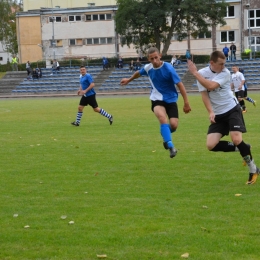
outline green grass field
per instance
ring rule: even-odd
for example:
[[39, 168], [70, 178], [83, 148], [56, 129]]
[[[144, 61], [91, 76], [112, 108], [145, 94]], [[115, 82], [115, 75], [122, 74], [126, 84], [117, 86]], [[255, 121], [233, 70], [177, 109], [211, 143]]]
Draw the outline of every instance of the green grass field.
[[[189, 253], [189, 260], [259, 260], [260, 196], [260, 181], [252, 186], [245, 185], [248, 175], [247, 167], [242, 167], [242, 160], [239, 153], [215, 153], [207, 151], [205, 144], [208, 121], [208, 116], [199, 95], [189, 95], [192, 112], [186, 115], [182, 111], [182, 97], [179, 101], [180, 124], [177, 132], [173, 134], [173, 139], [178, 152], [176, 158], [170, 159], [168, 152], [163, 148], [157, 120], [150, 109], [149, 96], [98, 97], [98, 105], [114, 115], [114, 122], [111, 127], [107, 119], [96, 113], [89, 107], [85, 108], [80, 128], [69, 125], [75, 119], [79, 98], [58, 98], [8, 99], [0, 101], [1, 132], [0, 143], [1, 151], [0, 184], [1, 206], [0, 259], [16, 260], [25, 259], [93, 260], [103, 255], [112, 260], [141, 260], [182, 259], [181, 254]], [[259, 108], [247, 102], [248, 112], [244, 115], [248, 132], [244, 136], [244, 140], [252, 145], [252, 152], [256, 162], [260, 166], [260, 133]], [[249, 92], [250, 97], [260, 101], [260, 94]]]

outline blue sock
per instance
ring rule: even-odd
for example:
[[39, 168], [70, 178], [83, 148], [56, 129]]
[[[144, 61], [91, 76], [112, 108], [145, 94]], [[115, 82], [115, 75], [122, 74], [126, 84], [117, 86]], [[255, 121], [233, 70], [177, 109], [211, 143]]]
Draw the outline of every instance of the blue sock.
[[169, 124], [161, 124], [160, 128], [161, 134], [163, 138], [164, 142], [166, 142], [169, 148], [173, 148], [174, 146], [171, 139], [171, 133], [170, 129]]

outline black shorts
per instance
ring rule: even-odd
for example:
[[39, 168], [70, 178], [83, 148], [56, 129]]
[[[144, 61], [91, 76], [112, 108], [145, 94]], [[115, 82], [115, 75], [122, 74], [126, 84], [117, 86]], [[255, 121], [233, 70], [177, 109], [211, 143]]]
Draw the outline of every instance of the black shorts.
[[93, 108], [97, 108], [98, 106], [95, 96], [97, 95], [94, 94], [86, 97], [83, 95], [80, 101], [79, 105], [84, 106], [90, 105]]
[[244, 97], [247, 97], [247, 89], [245, 89], [244, 92]]
[[233, 108], [229, 111], [225, 113], [220, 115], [216, 115], [215, 118], [216, 123], [212, 123], [209, 127], [208, 132], [208, 134], [215, 133], [221, 133], [223, 137], [225, 135], [229, 135], [230, 130], [231, 131], [238, 131], [244, 133], [246, 132], [246, 129], [241, 109], [241, 108], [239, 104]]
[[236, 92], [235, 93], [236, 98], [244, 98], [244, 91], [242, 90], [240, 90]]
[[154, 107], [157, 106], [163, 106], [166, 110], [167, 115], [169, 119], [172, 118], [178, 118], [178, 107], [176, 102], [168, 103], [167, 103], [163, 101], [155, 100], [157, 101], [151, 101], [151, 107], [152, 111], [154, 111]]

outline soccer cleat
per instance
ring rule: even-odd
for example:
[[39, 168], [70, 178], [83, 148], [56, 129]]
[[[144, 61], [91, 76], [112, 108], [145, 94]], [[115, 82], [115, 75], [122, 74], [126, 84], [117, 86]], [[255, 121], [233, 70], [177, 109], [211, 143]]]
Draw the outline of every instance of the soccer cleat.
[[177, 154], [177, 150], [173, 147], [174, 148], [169, 148], [170, 154], [170, 158], [172, 158], [176, 156]]
[[111, 118], [110, 116], [109, 121], [110, 125], [112, 125], [113, 121], [113, 116], [111, 114]]
[[256, 106], [256, 102], [257, 101], [253, 100], [253, 105]]
[[72, 124], [70, 125], [79, 126], [79, 123], [75, 121], [71, 123]]
[[254, 184], [255, 183], [257, 179], [259, 174], [260, 174], [260, 172], [259, 168], [256, 168], [256, 173], [249, 173], [249, 178], [247, 182], [245, 183], [248, 185]]

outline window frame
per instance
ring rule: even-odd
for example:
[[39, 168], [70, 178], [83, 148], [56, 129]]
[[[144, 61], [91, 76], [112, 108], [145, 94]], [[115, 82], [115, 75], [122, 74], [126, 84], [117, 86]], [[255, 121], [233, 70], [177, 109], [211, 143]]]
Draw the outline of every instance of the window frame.
[[[236, 40], [235, 30], [232, 30], [228, 31], [221, 31], [220, 34], [220, 43], [229, 43], [237, 41]], [[222, 41], [222, 33], [226, 32], [224, 33], [226, 33], [226, 38], [227, 40], [226, 41]], [[230, 41], [230, 36], [229, 36], [232, 31], [234, 34], [234, 39], [231, 39]]]

